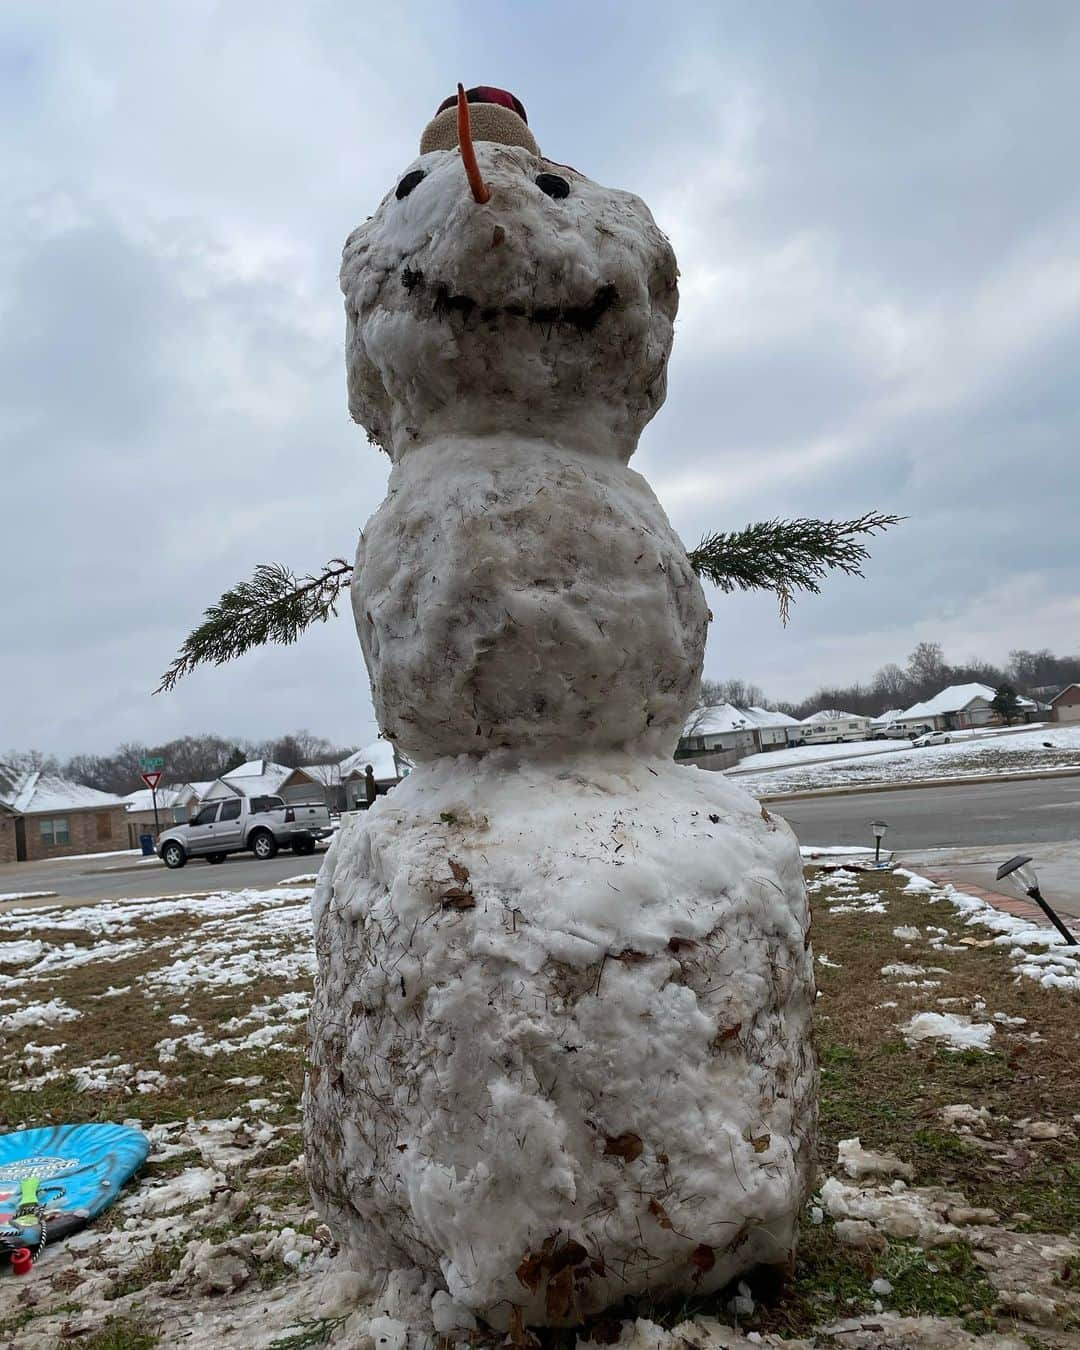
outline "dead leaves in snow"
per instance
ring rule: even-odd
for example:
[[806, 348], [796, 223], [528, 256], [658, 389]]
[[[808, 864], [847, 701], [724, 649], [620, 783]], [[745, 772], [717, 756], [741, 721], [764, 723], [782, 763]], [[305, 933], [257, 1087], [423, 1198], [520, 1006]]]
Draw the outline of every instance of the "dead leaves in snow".
[[476, 900], [469, 880], [470, 876], [468, 867], [452, 858], [447, 861], [455, 883], [439, 893], [439, 899], [443, 909], [452, 909], [460, 911], [468, 910], [476, 907]]
[[656, 1221], [659, 1226], [666, 1230], [673, 1231], [674, 1226], [664, 1206], [654, 1198], [650, 1198], [648, 1205], [648, 1211]]
[[537, 1293], [546, 1275], [545, 1304], [546, 1317], [552, 1321], [565, 1321], [574, 1312], [576, 1291], [590, 1279], [593, 1273], [604, 1274], [603, 1263], [590, 1262], [588, 1250], [576, 1240], [570, 1239], [559, 1245], [557, 1235], [546, 1239], [539, 1252], [527, 1253], [515, 1271], [519, 1282], [532, 1293]]
[[640, 1136], [631, 1132], [626, 1132], [617, 1136], [605, 1138], [604, 1156], [616, 1156], [628, 1162], [636, 1160], [643, 1153], [643, 1145]]
[[737, 1021], [731, 1027], [719, 1028], [711, 1043], [713, 1050], [718, 1051], [727, 1043], [735, 1039], [738, 1035], [742, 1028], [742, 1021]]
[[709, 1271], [714, 1267], [716, 1258], [713, 1248], [703, 1243], [697, 1245], [692, 1251], [689, 1258], [690, 1263], [695, 1269], [694, 1281], [698, 1281]]

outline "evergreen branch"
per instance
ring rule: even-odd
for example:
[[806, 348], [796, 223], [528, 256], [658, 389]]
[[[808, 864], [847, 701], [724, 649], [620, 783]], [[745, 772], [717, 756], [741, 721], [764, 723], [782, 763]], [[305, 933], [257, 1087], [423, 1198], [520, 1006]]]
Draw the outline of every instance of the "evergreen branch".
[[325, 622], [335, 612], [339, 593], [349, 585], [354, 566], [341, 558], [334, 558], [317, 574], [298, 578], [283, 564], [259, 564], [250, 581], [245, 581], [226, 591], [216, 604], [206, 610], [203, 622], [189, 634], [155, 692], [169, 691], [186, 675], [203, 663], [225, 664], [256, 647], [272, 642], [291, 644], [316, 621]]
[[794, 594], [800, 590], [817, 594], [827, 572], [836, 569], [853, 576], [862, 576], [862, 564], [869, 558], [869, 550], [859, 538], [888, 528], [904, 518], [871, 511], [855, 519], [844, 521], [825, 521], [799, 518], [791, 521], [777, 520], [755, 523], [739, 531], [708, 534], [688, 556], [695, 572], [728, 593], [738, 590], [764, 589], [773, 591], [778, 597], [781, 619], [786, 624]]

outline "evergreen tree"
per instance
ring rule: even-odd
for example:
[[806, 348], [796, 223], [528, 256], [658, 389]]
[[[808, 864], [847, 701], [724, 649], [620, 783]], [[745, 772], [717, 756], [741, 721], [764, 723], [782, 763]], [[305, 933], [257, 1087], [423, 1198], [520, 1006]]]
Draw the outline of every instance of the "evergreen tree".
[[990, 706], [1005, 719], [1006, 725], [1010, 725], [1020, 716], [1020, 700], [1015, 690], [1009, 683], [1002, 683], [997, 689]]

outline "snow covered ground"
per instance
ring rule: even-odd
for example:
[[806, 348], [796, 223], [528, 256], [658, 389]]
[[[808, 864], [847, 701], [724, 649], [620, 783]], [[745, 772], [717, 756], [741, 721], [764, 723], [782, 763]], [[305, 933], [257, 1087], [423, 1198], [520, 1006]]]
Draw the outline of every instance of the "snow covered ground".
[[[954, 739], [950, 744], [918, 748], [897, 748], [895, 742], [874, 742], [853, 746], [811, 747], [750, 757], [728, 774], [756, 797], [860, 784], [896, 784], [956, 777], [980, 778], [1027, 770], [1080, 769], [1080, 727], [1047, 725], [1031, 731]], [[839, 752], [824, 761], [818, 757], [823, 749]], [[858, 748], [859, 752], [854, 758], [842, 753]]]
[[[18, 1326], [17, 1344], [32, 1349], [109, 1334], [109, 1345], [274, 1346], [368, 1344], [399, 1350], [433, 1350], [436, 1332], [463, 1337], [462, 1314], [440, 1291], [405, 1272], [373, 1303], [361, 1275], [339, 1269], [331, 1232], [319, 1224], [308, 1198], [299, 1126], [305, 1019], [314, 971], [307, 876], [275, 889], [11, 911], [0, 948], [0, 1120], [4, 1128], [92, 1118], [138, 1122], [152, 1137], [151, 1162], [118, 1203], [84, 1233], [45, 1249], [31, 1283], [0, 1276], [0, 1331]], [[1060, 1272], [1080, 1255], [1063, 1235], [1070, 1222], [1056, 1199], [1057, 1171], [1073, 1156], [1080, 1104], [1057, 1038], [1077, 1005], [1080, 966], [1052, 934], [912, 874], [812, 871], [820, 1044], [824, 1066], [822, 1186], [807, 1212], [802, 1259], [788, 1311], [761, 1308], [747, 1285], [732, 1289], [693, 1315], [652, 1307], [647, 1318], [613, 1323], [622, 1350], [774, 1344], [768, 1329], [792, 1322], [818, 1345], [798, 1308], [812, 1307], [821, 1326], [843, 1326], [845, 1345], [967, 1345], [960, 1323], [936, 1317], [916, 1326], [906, 1313], [950, 1310], [945, 1294], [936, 1302], [918, 1242], [925, 1241], [942, 1272], [971, 1234], [983, 1255], [1003, 1252], [986, 1297], [1055, 1322], [1069, 1293]], [[1003, 1171], [965, 1172], [964, 1192], [942, 1189], [941, 1149], [963, 1150]], [[843, 1320], [862, 1316], [882, 1329], [862, 1343]], [[1025, 1068], [1020, 1077], [980, 1068], [1021, 1054]], [[1006, 1220], [1010, 1208], [1036, 1214], [1037, 1222]], [[475, 1331], [471, 1344], [495, 1346], [501, 1338]], [[906, 1094], [919, 1084], [908, 1126]], [[1040, 1099], [1030, 1094], [1045, 1075], [1049, 1084]]]

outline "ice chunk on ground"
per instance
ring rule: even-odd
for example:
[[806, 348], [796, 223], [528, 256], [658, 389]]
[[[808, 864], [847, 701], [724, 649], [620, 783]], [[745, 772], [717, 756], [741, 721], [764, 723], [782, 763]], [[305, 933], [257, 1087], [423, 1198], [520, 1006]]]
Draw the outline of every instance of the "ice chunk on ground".
[[839, 1141], [838, 1147], [838, 1162], [847, 1175], [855, 1180], [876, 1177], [901, 1177], [911, 1181], [914, 1176], [913, 1167], [888, 1153], [863, 1149], [859, 1137]]
[[959, 1050], [972, 1049], [988, 1051], [996, 1028], [990, 1023], [977, 1023], [967, 1016], [949, 1013], [922, 1012], [914, 1015], [906, 1025], [900, 1028], [909, 1042], [932, 1040], [943, 1042], [950, 1048]]

